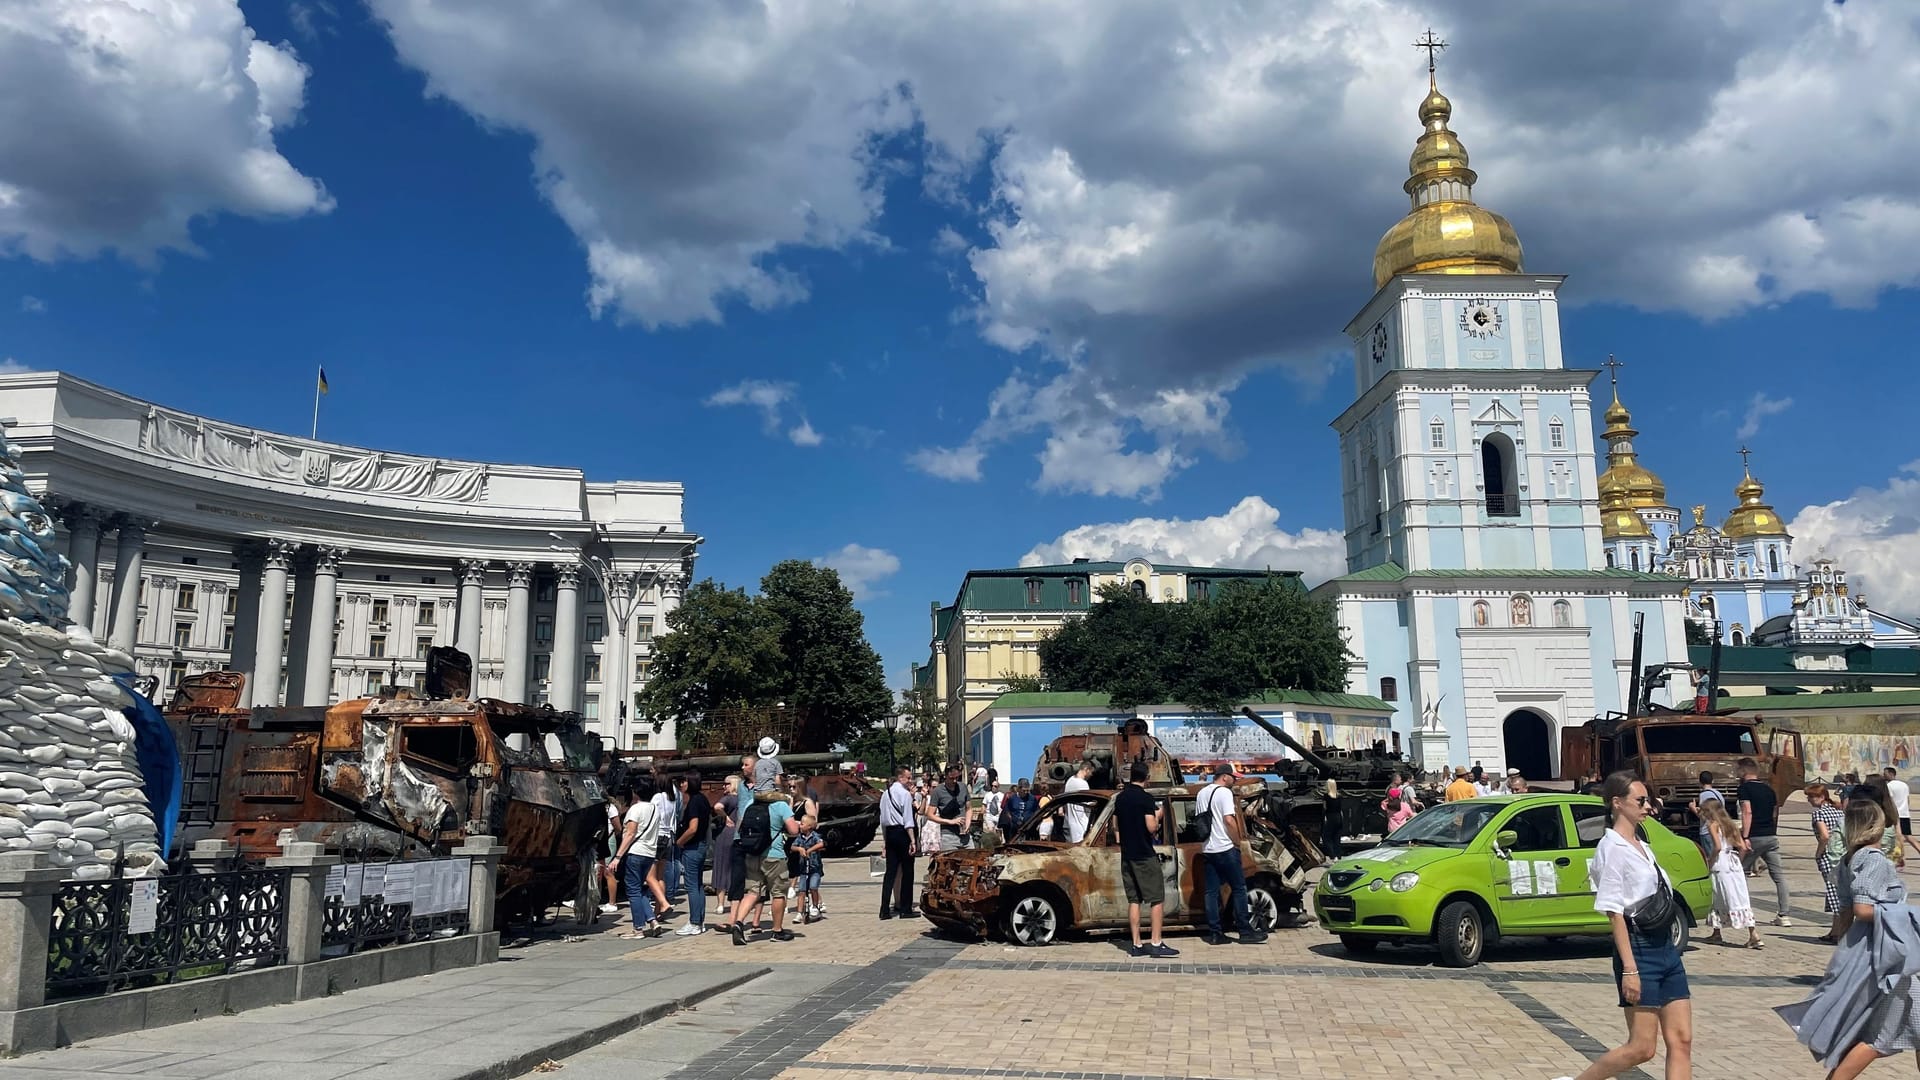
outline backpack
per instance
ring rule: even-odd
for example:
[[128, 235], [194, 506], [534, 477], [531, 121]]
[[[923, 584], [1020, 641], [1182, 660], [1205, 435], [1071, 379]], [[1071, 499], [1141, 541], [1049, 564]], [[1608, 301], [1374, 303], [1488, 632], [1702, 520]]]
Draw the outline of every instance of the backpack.
[[743, 814], [735, 839], [735, 844], [749, 854], [763, 857], [770, 849], [773, 841], [769, 804], [756, 799]]

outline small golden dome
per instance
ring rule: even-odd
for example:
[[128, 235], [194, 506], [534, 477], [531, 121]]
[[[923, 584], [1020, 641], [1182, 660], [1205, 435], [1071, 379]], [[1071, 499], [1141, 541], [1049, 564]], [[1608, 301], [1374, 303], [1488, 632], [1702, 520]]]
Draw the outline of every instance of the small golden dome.
[[1376, 288], [1402, 273], [1510, 274], [1522, 271], [1522, 250], [1515, 231], [1502, 216], [1473, 203], [1471, 189], [1477, 179], [1464, 146], [1448, 126], [1452, 105], [1430, 80], [1430, 92], [1419, 105], [1418, 114], [1424, 129], [1409, 160], [1409, 177], [1403, 185], [1412, 203], [1412, 211], [1388, 230], [1377, 245], [1373, 268]]
[[1619, 400], [1616, 387], [1614, 400], [1603, 415], [1607, 425], [1602, 436], [1609, 443], [1608, 468], [1598, 477], [1597, 488], [1603, 504], [1610, 493], [1618, 493], [1624, 497], [1626, 506], [1635, 510], [1666, 507], [1666, 489], [1662, 480], [1639, 463], [1631, 441], [1638, 433], [1631, 425], [1630, 413]]
[[1747, 472], [1735, 489], [1739, 502], [1722, 527], [1722, 533], [1733, 540], [1760, 537], [1785, 537], [1790, 535], [1775, 510], [1763, 501], [1764, 487]]
[[1603, 540], [1651, 538], [1652, 531], [1643, 517], [1629, 505], [1626, 493], [1618, 489], [1603, 492], [1601, 500], [1601, 523]]

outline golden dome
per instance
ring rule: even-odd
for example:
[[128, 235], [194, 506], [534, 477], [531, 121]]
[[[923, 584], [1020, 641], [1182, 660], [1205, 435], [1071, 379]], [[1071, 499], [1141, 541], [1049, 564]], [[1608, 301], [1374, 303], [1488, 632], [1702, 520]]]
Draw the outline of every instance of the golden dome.
[[1733, 539], [1761, 537], [1785, 537], [1789, 535], [1785, 525], [1772, 507], [1763, 501], [1764, 487], [1747, 472], [1735, 489], [1739, 503], [1727, 519], [1722, 529], [1724, 535]]
[[1635, 510], [1666, 507], [1666, 489], [1662, 480], [1639, 463], [1631, 441], [1638, 433], [1631, 425], [1631, 416], [1618, 397], [1616, 385], [1613, 401], [1603, 415], [1607, 425], [1602, 436], [1609, 444], [1608, 458], [1609, 466], [1598, 478], [1597, 485], [1604, 510], [1609, 494], [1618, 493], [1624, 498], [1626, 506]]
[[1603, 540], [1648, 538], [1652, 537], [1652, 531], [1643, 517], [1629, 505], [1628, 497], [1624, 491], [1617, 488], [1603, 493], [1601, 499], [1601, 523]]
[[1474, 203], [1470, 192], [1478, 176], [1469, 166], [1468, 153], [1448, 126], [1452, 105], [1430, 80], [1430, 90], [1417, 111], [1424, 128], [1409, 161], [1409, 177], [1403, 186], [1412, 201], [1412, 211], [1387, 231], [1376, 248], [1374, 274], [1376, 288], [1402, 273], [1509, 274], [1522, 271], [1522, 249], [1512, 226], [1501, 216]]

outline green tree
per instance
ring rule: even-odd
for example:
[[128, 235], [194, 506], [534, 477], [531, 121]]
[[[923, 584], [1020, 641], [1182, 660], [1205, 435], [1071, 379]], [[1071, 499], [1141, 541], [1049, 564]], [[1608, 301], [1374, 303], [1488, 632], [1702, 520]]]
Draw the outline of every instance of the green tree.
[[1688, 618], [1684, 623], [1685, 641], [1688, 646], [1710, 646], [1713, 642], [1712, 632], [1707, 627]]
[[945, 714], [930, 689], [916, 688], [902, 692], [895, 712], [899, 719], [898, 727], [890, 733], [883, 724], [871, 726], [857, 733], [847, 741], [848, 755], [867, 764], [870, 776], [880, 776], [888, 769], [890, 757], [888, 743], [894, 744], [891, 759], [895, 764], [909, 766], [918, 771], [937, 768], [945, 750]]
[[999, 676], [999, 680], [1003, 685], [1003, 693], [1029, 693], [1044, 692], [1049, 688], [1041, 675], [1017, 674], [1010, 671], [1003, 671]]
[[667, 718], [693, 718], [719, 707], [767, 704], [779, 691], [778, 675], [784, 664], [779, 629], [761, 604], [741, 590], [730, 590], [710, 579], [691, 585], [680, 605], [666, 616], [667, 632], [653, 639], [652, 677], [637, 695], [641, 717], [653, 721], [656, 731]]
[[880, 659], [865, 637], [863, 616], [854, 608], [852, 594], [841, 582], [837, 571], [798, 559], [777, 563], [762, 580], [758, 604], [777, 631], [781, 661], [776, 672], [776, 698], [802, 713], [803, 742], [824, 747], [841, 743], [853, 735], [881, 722], [895, 706], [886, 684]]
[[1118, 708], [1172, 701], [1222, 713], [1264, 689], [1343, 690], [1349, 657], [1330, 602], [1313, 601], [1293, 578], [1274, 576], [1260, 582], [1234, 582], [1219, 591], [1211, 601], [1157, 605], [1118, 586], [1106, 586], [1086, 618], [1067, 625], [1039, 646], [1043, 677], [1052, 689], [1106, 692]]

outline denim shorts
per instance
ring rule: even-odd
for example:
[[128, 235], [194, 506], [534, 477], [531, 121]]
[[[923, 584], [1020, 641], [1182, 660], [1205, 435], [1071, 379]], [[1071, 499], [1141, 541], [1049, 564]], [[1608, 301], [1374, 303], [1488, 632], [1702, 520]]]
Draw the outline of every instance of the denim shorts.
[[1666, 935], [1652, 938], [1629, 932], [1629, 942], [1641, 988], [1640, 999], [1637, 1005], [1627, 1001], [1622, 986], [1624, 968], [1617, 954], [1613, 960], [1613, 970], [1619, 995], [1619, 1006], [1623, 1008], [1635, 1007], [1658, 1008], [1675, 1001], [1690, 999], [1690, 990], [1680, 954]]

